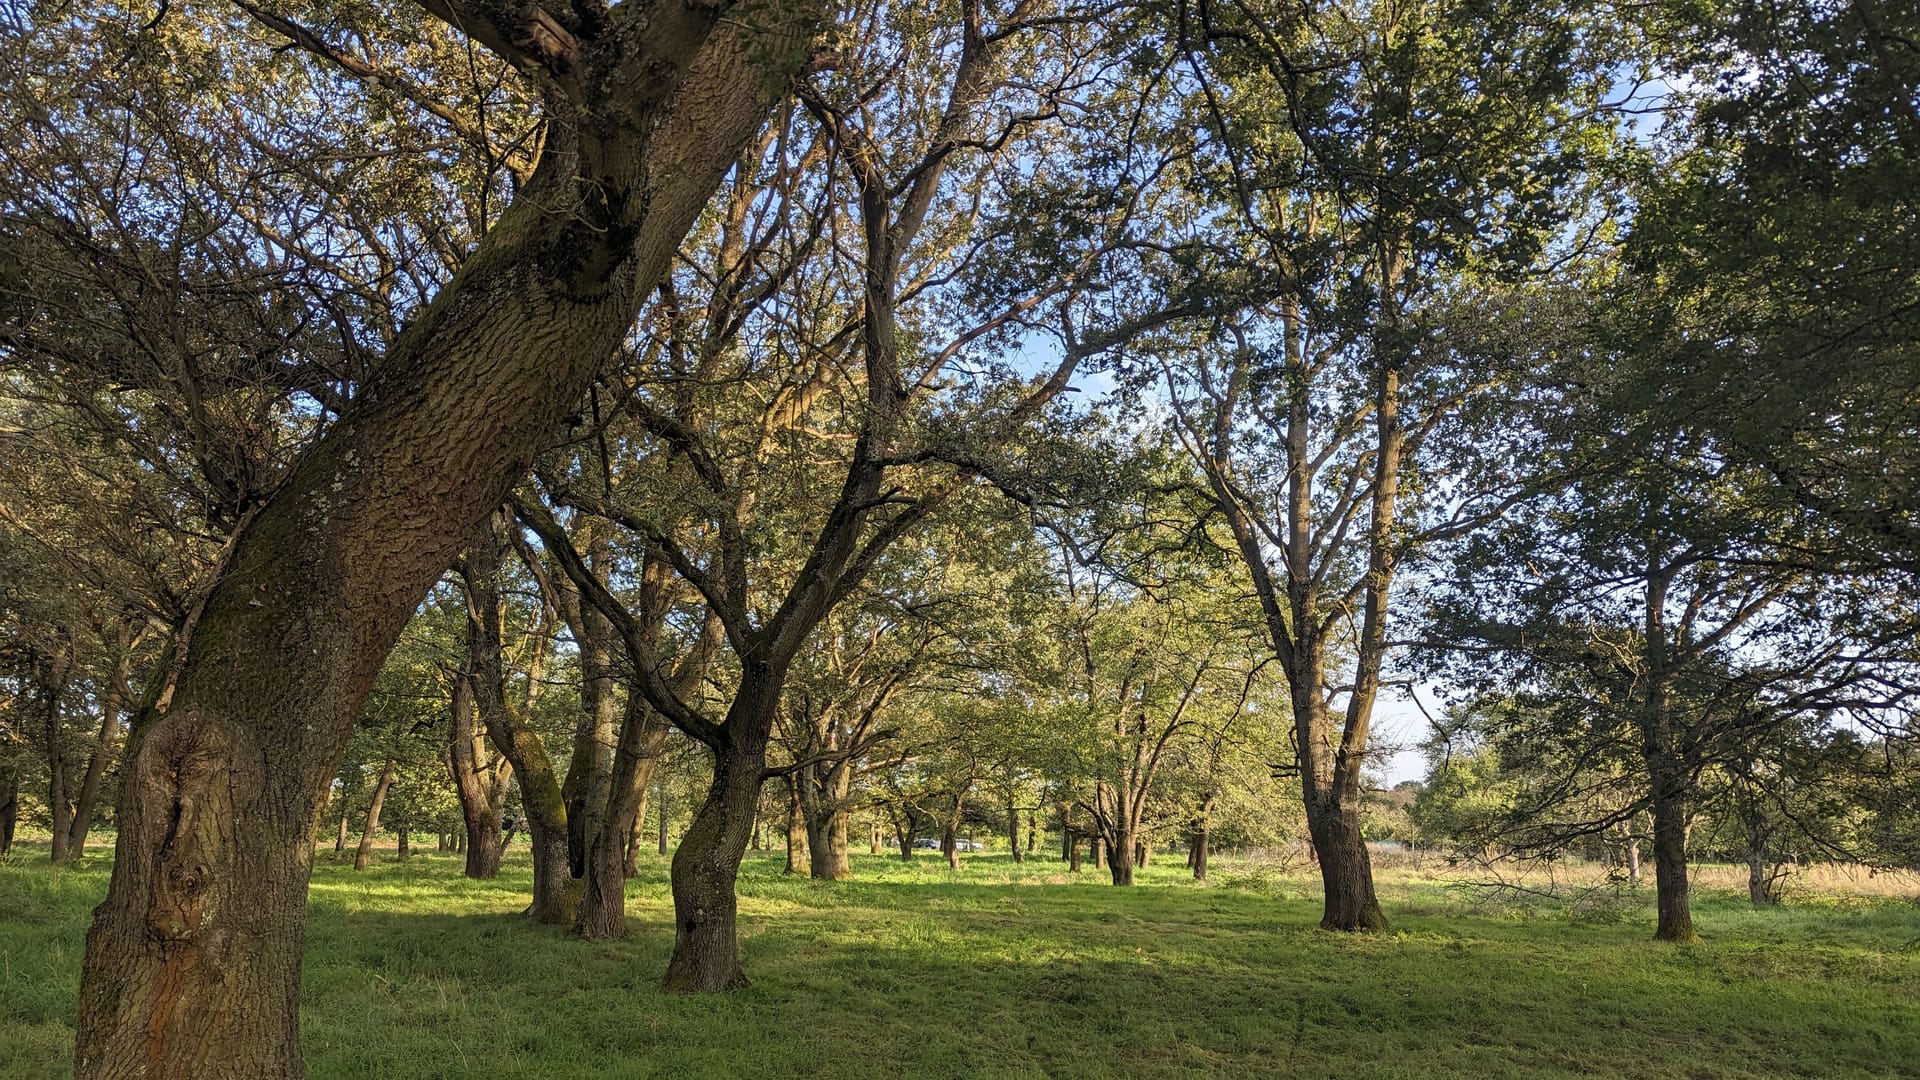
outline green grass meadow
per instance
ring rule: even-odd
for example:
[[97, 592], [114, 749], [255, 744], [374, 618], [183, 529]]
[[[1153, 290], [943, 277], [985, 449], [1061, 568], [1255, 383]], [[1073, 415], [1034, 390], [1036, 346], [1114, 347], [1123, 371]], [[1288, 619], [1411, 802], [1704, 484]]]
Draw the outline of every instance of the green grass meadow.
[[[401, 864], [388, 857], [368, 873], [324, 861], [314, 874], [303, 1027], [310, 1075], [317, 1078], [1276, 1077], [1920, 1077], [1920, 902], [1816, 896], [1776, 910], [1754, 911], [1736, 894], [1707, 890], [1695, 907], [1705, 942], [1679, 948], [1651, 941], [1651, 890], [1599, 907], [1500, 904], [1409, 870], [1381, 875], [1391, 933], [1350, 937], [1320, 932], [1315, 880], [1219, 862], [1215, 884], [1194, 886], [1176, 859], [1145, 870], [1139, 887], [1115, 890], [1094, 870], [1070, 879], [1056, 859], [1015, 866], [1003, 856], [972, 856], [956, 876], [939, 860], [856, 856], [854, 882], [824, 883], [784, 876], [779, 853], [752, 853], [741, 878], [743, 951], [753, 988], [727, 996], [667, 997], [654, 992], [671, 943], [665, 859], [650, 859], [630, 888], [630, 939], [591, 945], [521, 919], [530, 872], [523, 853], [494, 883], [464, 880], [456, 856], [430, 853]], [[30, 847], [0, 863], [0, 1077], [26, 1079], [67, 1075], [82, 933], [106, 883], [106, 859], [58, 870]]]

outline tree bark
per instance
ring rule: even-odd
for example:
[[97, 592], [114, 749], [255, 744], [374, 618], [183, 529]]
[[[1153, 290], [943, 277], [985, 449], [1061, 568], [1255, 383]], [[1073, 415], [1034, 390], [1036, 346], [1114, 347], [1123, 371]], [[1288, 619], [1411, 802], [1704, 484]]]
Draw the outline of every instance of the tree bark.
[[[112, 882], [87, 937], [77, 1014], [76, 1073], [80, 1077], [300, 1078], [304, 1072], [298, 1033], [300, 966], [313, 835], [322, 798], [374, 677], [411, 614], [478, 522], [501, 502], [618, 344], [706, 201], [808, 53], [820, 15], [806, 2], [778, 3], [711, 36], [719, 5], [645, 5], [646, 33], [623, 24], [620, 49], [514, 44], [551, 40], [486, 18], [523, 16], [527, 9], [450, 3], [445, 7], [487, 44], [554, 71], [549, 144], [536, 172], [445, 288], [409, 324], [348, 409], [304, 455], [231, 545], [223, 571], [165, 664], [171, 683], [134, 726], [123, 771]], [[571, 88], [615, 88], [588, 104], [592, 124], [557, 96]]]
[[[850, 813], [847, 806], [852, 780], [851, 767], [842, 760], [809, 766], [796, 772], [793, 777], [800, 793], [799, 803], [804, 819], [811, 877], [822, 880], [844, 880], [851, 875], [849, 841]], [[835, 748], [836, 744], [830, 740], [827, 747]]]
[[649, 785], [643, 785], [638, 807], [636, 808], [626, 844], [623, 869], [624, 876], [629, 880], [638, 876], [638, 853], [644, 844], [646, 832], [645, 827]]
[[578, 898], [563, 791], [551, 761], [536, 731], [507, 704], [501, 605], [501, 573], [509, 546], [507, 517], [497, 509], [488, 514], [471, 536], [462, 568], [469, 608], [468, 658], [474, 707], [495, 749], [510, 762], [519, 787], [529, 835], [533, 868], [533, 896], [526, 913], [542, 923], [570, 926], [575, 920]]
[[470, 678], [464, 672], [453, 680], [448, 761], [461, 809], [466, 840], [464, 875], [475, 880], [490, 880], [498, 874], [504, 850], [501, 818], [510, 769], [487, 764], [484, 737], [475, 724], [474, 694]]
[[370, 862], [373, 838], [380, 826], [380, 817], [385, 797], [393, 779], [396, 764], [390, 760], [384, 766], [376, 785], [364, 821], [360, 840], [353, 866], [354, 870], [365, 870]]
[[1655, 937], [1659, 941], [1690, 942], [1699, 940], [1690, 911], [1690, 885], [1687, 858], [1687, 811], [1684, 779], [1665, 768], [1654, 771], [1652, 805], [1654, 854], [1658, 921]]
[[400, 860], [404, 861], [410, 858], [410, 831], [406, 826], [396, 827], [397, 847], [397, 856]]
[[0, 764], [0, 856], [10, 854], [17, 824], [19, 780], [17, 766]]
[[805, 816], [800, 804], [799, 779], [791, 774], [788, 778], [788, 807], [785, 826], [785, 866], [784, 873], [794, 875], [809, 874], [807, 829]]
[[806, 846], [808, 851], [811, 877], [822, 880], [845, 880], [850, 876], [849, 815], [845, 808], [825, 812], [819, 819], [810, 814], [806, 819]]
[[627, 933], [624, 910], [627, 851], [659, 756], [669, 730], [667, 723], [646, 706], [644, 697], [636, 687], [630, 690], [609, 785], [610, 800], [599, 816], [603, 817], [590, 842], [582, 900], [574, 928], [576, 934], [591, 941], [622, 937]]
[[663, 783], [658, 791], [657, 853], [662, 856], [669, 855], [669, 824], [667, 815], [668, 803]]
[[586, 876], [589, 850], [600, 830], [600, 820], [615, 797], [611, 796], [616, 752], [618, 708], [613, 667], [613, 631], [605, 616], [593, 607], [575, 602], [569, 626], [576, 639], [582, 675], [581, 714], [577, 721], [571, 758], [561, 790], [569, 841], [569, 867], [574, 877]]
[[1310, 835], [1318, 859], [1323, 885], [1323, 929], [1348, 932], [1383, 930], [1388, 923], [1377, 901], [1371, 872], [1369, 853], [1359, 826], [1357, 806], [1329, 806], [1310, 802], [1307, 816]]
[[[1135, 864], [1134, 855], [1135, 840], [1131, 831], [1123, 825], [1115, 829], [1111, 843], [1105, 845], [1106, 859], [1112, 883], [1117, 886], [1129, 886], [1133, 885]], [[1095, 844], [1097, 850], [1103, 846], [1102, 841], [1097, 838]]]
[[53, 862], [66, 862], [72, 853], [69, 846], [73, 827], [74, 811], [68, 792], [67, 741], [62, 724], [62, 698], [66, 690], [68, 663], [66, 657], [51, 658], [29, 651], [41, 703], [44, 728], [44, 749], [48, 773], [48, 789], [47, 800], [51, 821], [50, 857]]
[[695, 814], [673, 858], [671, 874], [677, 935], [661, 989], [670, 992], [714, 992], [745, 988], [748, 984], [738, 953], [735, 883], [760, 798], [773, 708], [777, 707], [779, 673], [761, 669], [746, 672], [725, 724], [725, 736], [715, 755], [715, 768], [706, 799]]
[[118, 628], [113, 664], [101, 700], [101, 725], [97, 740], [92, 748], [70, 827], [69, 851], [73, 857], [82, 857], [109, 762], [114, 755], [118, 740], [119, 720], [125, 697], [134, 637], [123, 622]]
[[1009, 789], [1006, 804], [1008, 827], [1009, 850], [1014, 864], [1021, 864], [1024, 858], [1020, 843], [1020, 821], [1012, 790]]
[[336, 836], [335, 855], [342, 854], [349, 836], [349, 818], [350, 814], [347, 795], [344, 788], [341, 795], [341, 806]]
[[1203, 797], [1200, 812], [1196, 821], [1191, 843], [1190, 862], [1194, 881], [1203, 882], [1207, 881], [1208, 862], [1210, 851], [1210, 823], [1211, 813], [1215, 803], [1215, 796], [1210, 793]]

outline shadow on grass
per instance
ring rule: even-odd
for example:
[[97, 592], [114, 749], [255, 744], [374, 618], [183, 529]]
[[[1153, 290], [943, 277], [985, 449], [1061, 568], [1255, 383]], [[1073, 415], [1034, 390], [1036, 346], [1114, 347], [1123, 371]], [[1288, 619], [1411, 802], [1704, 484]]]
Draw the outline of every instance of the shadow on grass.
[[[629, 892], [634, 935], [620, 943], [588, 944], [523, 919], [528, 869], [522, 857], [491, 883], [464, 880], [454, 857], [429, 856], [360, 873], [322, 862], [313, 881], [303, 1017], [312, 1077], [1190, 1077], [1297, 1076], [1432, 1077], [1913, 1076], [1920, 1053], [1920, 955], [1885, 946], [1882, 932], [1843, 927], [1822, 938], [1785, 915], [1693, 949], [1647, 942], [1642, 927], [1451, 915], [1399, 916], [1394, 933], [1357, 937], [1320, 933], [1310, 887], [1296, 897], [1197, 887], [983, 883], [860, 862], [867, 879], [832, 884], [780, 876], [776, 860], [750, 861], [742, 880], [742, 938], [752, 989], [720, 997], [667, 997], [653, 991], [671, 944], [664, 861], [650, 861]], [[64, 1075], [80, 935], [105, 882], [104, 867], [69, 871], [0, 865], [0, 1077]], [[968, 869], [982, 877], [1013, 872], [982, 859]], [[1919, 915], [1905, 924], [1906, 939], [1920, 937]]]

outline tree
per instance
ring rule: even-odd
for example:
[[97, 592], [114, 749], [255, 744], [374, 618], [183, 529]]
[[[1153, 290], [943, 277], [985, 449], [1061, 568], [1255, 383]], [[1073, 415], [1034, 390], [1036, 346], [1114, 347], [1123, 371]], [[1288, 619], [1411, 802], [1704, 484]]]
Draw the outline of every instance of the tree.
[[1292, 688], [1299, 776], [1325, 895], [1324, 928], [1361, 931], [1384, 928], [1360, 822], [1373, 712], [1391, 653], [1389, 630], [1395, 576], [1423, 542], [1497, 511], [1501, 492], [1443, 490], [1424, 475], [1437, 434], [1510, 380], [1488, 358], [1448, 346], [1449, 301], [1535, 271], [1547, 243], [1574, 212], [1583, 170], [1608, 144], [1607, 92], [1620, 57], [1593, 51], [1591, 15], [1579, 7], [1541, 9], [1537, 4], [1361, 3], [1339, 5], [1335, 16], [1283, 4], [1180, 5], [1166, 35], [1190, 74], [1180, 115], [1202, 115], [1187, 183], [1203, 201], [1182, 215], [1181, 256], [1214, 295], [1208, 322], [1166, 337], [1128, 367], [1135, 391], [1169, 403], [1171, 431], [1201, 474], [1202, 516], [1222, 520], [1251, 582], [1275, 658]]
[[377, 360], [356, 398], [240, 527], [216, 583], [176, 637], [166, 686], [131, 734], [113, 882], [87, 939], [77, 1053], [79, 1075], [299, 1076], [297, 1007], [310, 831], [360, 702], [411, 611], [580, 397], [718, 181], [764, 116], [785, 77], [804, 63], [818, 14], [805, 4], [765, 4], [715, 30], [729, 5], [629, 4], [554, 12], [542, 7], [428, 2], [426, 8], [533, 81], [550, 124], [537, 166], [460, 267]]

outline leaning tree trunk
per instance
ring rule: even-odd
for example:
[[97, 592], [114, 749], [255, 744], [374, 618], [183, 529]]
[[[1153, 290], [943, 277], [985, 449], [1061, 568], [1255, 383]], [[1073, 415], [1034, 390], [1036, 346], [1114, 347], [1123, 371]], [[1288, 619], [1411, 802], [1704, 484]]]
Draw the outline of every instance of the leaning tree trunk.
[[359, 844], [353, 865], [354, 870], [365, 870], [370, 862], [373, 837], [380, 827], [380, 817], [385, 797], [392, 782], [395, 765], [394, 761], [388, 761], [379, 777], [366, 814]]
[[114, 754], [118, 740], [119, 718], [129, 672], [131, 643], [130, 636], [123, 625], [119, 634], [118, 649], [105, 691], [101, 696], [102, 719], [97, 741], [90, 751], [88, 763], [70, 825], [69, 851], [75, 858], [83, 855], [109, 762]]
[[[717, 5], [649, 6], [647, 34], [626, 36], [627, 47], [534, 53], [564, 67], [566, 87], [608, 87], [607, 118], [587, 129], [556, 96], [549, 144], [533, 177], [433, 301], [418, 312], [348, 408], [302, 457], [234, 541], [217, 581], [162, 666], [172, 683], [134, 725], [122, 768], [112, 880], [87, 936], [77, 1013], [76, 1074], [83, 1080], [124, 1077], [301, 1078], [298, 1009], [312, 834], [331, 778], [374, 678], [412, 613], [481, 519], [499, 504], [589, 385], [599, 362], [617, 347], [687, 231], [809, 49], [817, 12], [800, 0], [757, 9], [752, 30], [734, 24], [707, 42]], [[538, 39], [518, 25], [486, 31], [504, 49]], [[606, 82], [572, 66], [608, 64], [623, 57]], [[511, 21], [527, 9], [489, 5], [483, 11]]]
[[667, 992], [713, 992], [745, 988], [748, 984], [738, 953], [736, 880], [760, 800], [771, 712], [777, 701], [777, 681], [764, 671], [747, 675], [725, 725], [724, 742], [716, 751], [714, 772], [706, 797], [683, 836], [672, 861], [671, 879], [676, 921], [675, 943], [661, 987]]

